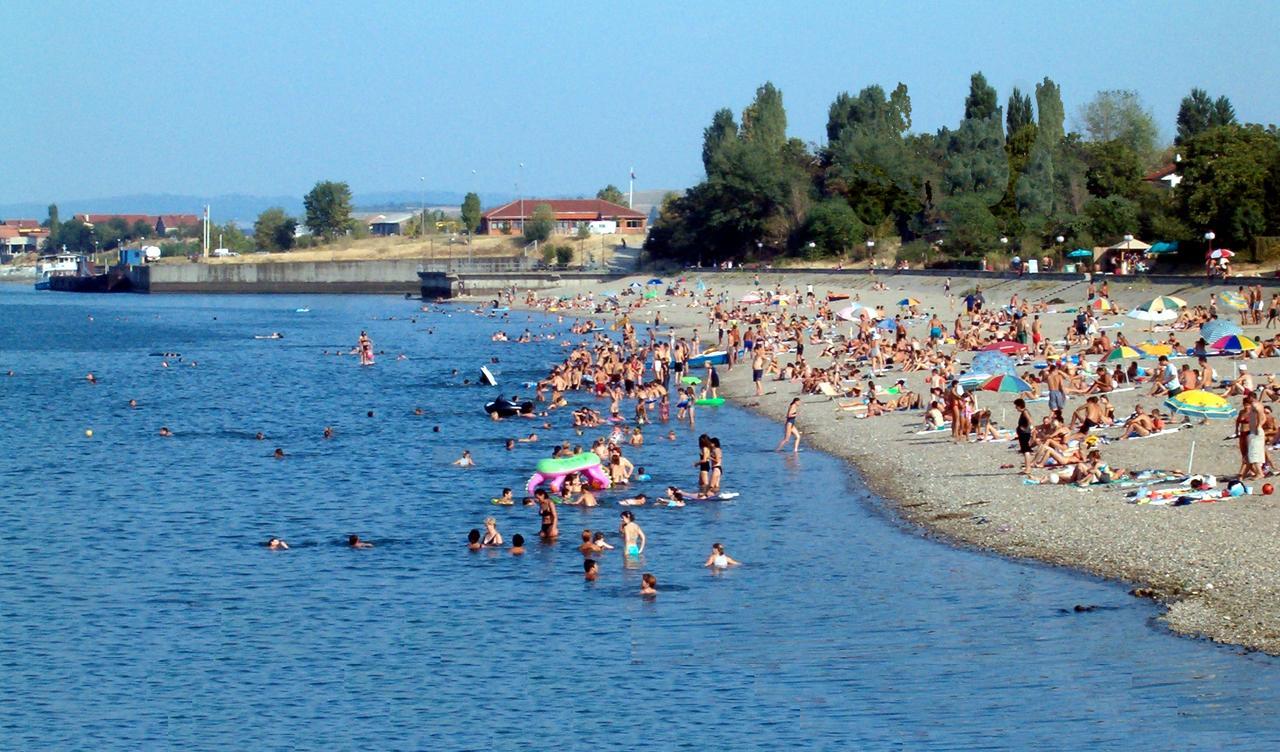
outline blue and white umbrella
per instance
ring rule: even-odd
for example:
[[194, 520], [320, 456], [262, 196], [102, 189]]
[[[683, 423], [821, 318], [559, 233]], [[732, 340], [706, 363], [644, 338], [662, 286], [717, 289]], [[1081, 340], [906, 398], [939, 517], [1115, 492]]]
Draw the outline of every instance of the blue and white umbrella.
[[1237, 324], [1231, 321], [1222, 319], [1214, 319], [1201, 326], [1200, 331], [1200, 335], [1208, 342], [1212, 343], [1224, 337], [1243, 334], [1242, 328]]
[[1013, 358], [999, 351], [992, 350], [980, 352], [975, 356], [969, 370], [972, 373], [985, 374], [989, 376], [1000, 375], [1017, 375], [1015, 362]]

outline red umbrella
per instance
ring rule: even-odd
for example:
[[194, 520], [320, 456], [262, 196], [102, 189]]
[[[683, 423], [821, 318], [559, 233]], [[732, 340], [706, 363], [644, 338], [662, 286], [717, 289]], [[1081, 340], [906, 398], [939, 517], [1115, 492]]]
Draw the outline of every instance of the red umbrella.
[[1220, 248], [1214, 250], [1208, 254], [1208, 258], [1214, 259], [1229, 258], [1233, 257], [1235, 253], [1227, 248]]
[[994, 342], [980, 348], [980, 351], [998, 351], [1007, 355], [1011, 355], [1028, 349], [1027, 345], [1019, 342], [1006, 340]]

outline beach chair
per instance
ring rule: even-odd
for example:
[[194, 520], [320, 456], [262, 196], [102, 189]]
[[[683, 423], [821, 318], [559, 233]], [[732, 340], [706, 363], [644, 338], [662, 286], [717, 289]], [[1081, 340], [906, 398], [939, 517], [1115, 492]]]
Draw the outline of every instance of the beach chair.
[[818, 390], [824, 395], [828, 396], [832, 400], [843, 395], [829, 383], [824, 381], [819, 383], [817, 386]]

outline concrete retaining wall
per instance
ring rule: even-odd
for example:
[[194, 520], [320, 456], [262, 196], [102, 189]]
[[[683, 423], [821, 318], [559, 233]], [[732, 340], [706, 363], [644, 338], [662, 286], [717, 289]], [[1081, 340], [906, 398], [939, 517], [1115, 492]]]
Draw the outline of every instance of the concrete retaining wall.
[[160, 264], [134, 268], [131, 273], [137, 289], [156, 293], [169, 292], [248, 293], [419, 293], [418, 260], [388, 260], [382, 261], [267, 263], [253, 264]]

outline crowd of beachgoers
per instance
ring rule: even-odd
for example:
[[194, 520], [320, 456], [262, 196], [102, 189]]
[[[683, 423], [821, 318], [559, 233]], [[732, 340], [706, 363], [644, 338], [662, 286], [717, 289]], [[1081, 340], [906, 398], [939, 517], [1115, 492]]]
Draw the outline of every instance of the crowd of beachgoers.
[[[643, 388], [683, 360], [699, 360], [697, 384], [683, 386], [679, 402], [724, 395], [783, 420], [781, 443], [795, 449], [816, 433], [822, 448], [850, 454], [861, 452], [849, 439], [865, 436], [887, 448], [898, 444], [906, 457], [893, 460], [898, 470], [933, 466], [972, 469], [994, 462], [987, 474], [1018, 477], [1019, 496], [1047, 493], [1031, 486], [1095, 490], [1123, 506], [1186, 506], [1269, 495], [1280, 428], [1272, 410], [1280, 391], [1269, 361], [1280, 353], [1280, 297], [1254, 285], [1176, 290], [1177, 295], [1102, 278], [1080, 283], [962, 281], [882, 277], [806, 279], [796, 274], [740, 274], [727, 278], [691, 273], [668, 279], [636, 279], [619, 289], [548, 295], [512, 290], [487, 305], [538, 310], [579, 319], [576, 327], [622, 331], [624, 353], [617, 372], [597, 375]], [[1143, 580], [1142, 563], [1122, 568], [1070, 559], [1060, 550], [1042, 557], [1132, 579]], [[944, 531], [970, 541], [988, 534], [968, 535], [943, 523]], [[907, 482], [900, 478], [885, 479], [885, 486]]]

